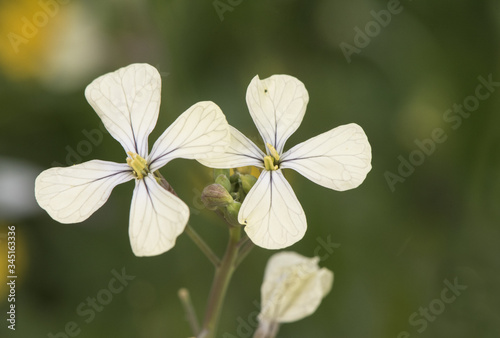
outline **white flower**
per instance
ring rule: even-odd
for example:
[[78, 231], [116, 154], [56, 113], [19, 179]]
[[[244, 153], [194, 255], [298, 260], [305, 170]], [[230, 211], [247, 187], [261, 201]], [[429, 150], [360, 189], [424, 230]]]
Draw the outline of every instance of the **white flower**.
[[271, 257], [267, 264], [261, 289], [261, 310], [259, 316], [259, 327], [255, 337], [275, 336], [273, 331], [278, 329], [279, 324], [297, 321], [315, 312], [322, 300], [330, 292], [333, 282], [333, 272], [327, 269], [318, 267], [319, 257], [308, 258], [294, 252], [279, 252]]
[[293, 169], [312, 181], [327, 188], [342, 191], [355, 188], [361, 184], [371, 168], [371, 147], [363, 130], [359, 125], [353, 123], [335, 128], [299, 144], [283, 153], [285, 142], [297, 130], [304, 116], [309, 97], [303, 83], [289, 75], [275, 75], [261, 81], [256, 75], [247, 89], [246, 100], [251, 115], [267, 147], [265, 154], [251, 141], [236, 129], [230, 126], [231, 142], [225, 153], [199, 161], [207, 166], [219, 168], [230, 168], [253, 165], [264, 169], [258, 180], [244, 200], [239, 213], [239, 222], [246, 225], [244, 230], [255, 244], [268, 249], [278, 249], [287, 247], [297, 242], [304, 236], [307, 226], [305, 214], [291, 187], [280, 170], [287, 168]]
[[211, 102], [199, 102], [184, 112], [159, 138], [148, 155], [148, 137], [156, 124], [159, 112], [161, 93], [161, 77], [155, 68], [146, 64], [133, 64], [95, 79], [86, 89], [85, 94], [87, 99], [102, 120], [109, 133], [120, 142], [128, 156], [126, 163], [118, 163], [96, 160], [65, 168], [52, 168], [44, 171], [37, 178], [35, 184], [35, 196], [40, 206], [48, 212], [51, 217], [62, 223], [77, 223], [85, 220], [105, 203], [114, 187], [119, 184], [135, 179], [135, 187], [131, 203], [129, 232], [132, 249], [136, 256], [151, 256], [161, 254], [174, 246], [176, 238], [184, 229], [189, 217], [189, 207], [176, 196], [159, 185], [154, 172], [175, 158], [195, 159], [207, 156], [213, 151], [223, 151], [229, 140], [228, 126], [225, 117], [218, 106]]

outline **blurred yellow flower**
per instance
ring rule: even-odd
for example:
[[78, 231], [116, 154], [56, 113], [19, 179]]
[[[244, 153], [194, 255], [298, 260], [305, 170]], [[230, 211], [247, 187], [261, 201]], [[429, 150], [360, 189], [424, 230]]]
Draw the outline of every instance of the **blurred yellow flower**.
[[4, 73], [13, 79], [22, 80], [35, 78], [52, 89], [67, 90], [80, 85], [88, 81], [89, 71], [91, 71], [103, 61], [103, 36], [94, 20], [89, 20], [89, 15], [81, 3], [64, 0], [21, 0], [0, 3], [0, 34], [6, 38], [0, 40], [0, 67]]
[[50, 40], [64, 22], [65, 18], [64, 10], [61, 9], [57, 1], [46, 1], [21, 0], [17, 1], [2, 2], [0, 5], [0, 34], [8, 39], [0, 39], [0, 62], [4, 72], [14, 78], [27, 78], [39, 75], [42, 69], [44, 61], [43, 56], [47, 54]]
[[234, 169], [230, 169], [230, 175], [233, 175], [235, 171], [235, 170], [242, 174], [248, 174], [253, 176], [257, 178], [260, 176], [261, 171], [258, 167], [252, 166], [247, 166], [243, 167], [239, 167]]

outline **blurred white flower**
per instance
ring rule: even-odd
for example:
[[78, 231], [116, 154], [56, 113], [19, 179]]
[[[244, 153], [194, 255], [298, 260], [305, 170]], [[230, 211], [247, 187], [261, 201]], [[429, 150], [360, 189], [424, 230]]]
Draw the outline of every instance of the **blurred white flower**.
[[239, 222], [246, 225], [245, 230], [252, 241], [259, 246], [269, 249], [279, 249], [287, 247], [297, 242], [304, 236], [307, 226], [306, 218], [303, 209], [294, 192], [282, 173], [282, 169], [289, 168], [295, 170], [315, 183], [334, 190], [342, 191], [355, 188], [361, 184], [371, 169], [371, 147], [363, 130], [359, 125], [353, 123], [340, 126], [301, 143], [283, 153], [285, 143], [301, 124], [309, 98], [308, 93], [303, 83], [289, 75], [275, 75], [261, 81], [256, 75], [248, 86], [246, 98], [250, 113], [267, 147], [265, 154], [251, 141], [236, 129], [230, 126], [231, 142], [225, 153], [199, 161], [204, 165], [216, 168], [232, 168], [244, 166], [256, 166], [264, 169], [242, 204], [239, 214]]
[[272, 337], [276, 335], [280, 323], [287, 323], [297, 321], [315, 312], [322, 300], [330, 292], [333, 282], [333, 272], [325, 268], [318, 268], [319, 257], [308, 258], [294, 252], [279, 252], [271, 257], [267, 264], [261, 291], [261, 310], [259, 316], [259, 327], [254, 336], [259, 338]]
[[37, 206], [33, 193], [33, 181], [39, 172], [39, 168], [31, 163], [13, 158], [0, 156], [0, 223], [3, 221], [17, 221], [21, 219], [38, 213], [40, 210]]
[[161, 254], [174, 246], [176, 238], [184, 229], [189, 217], [189, 207], [176, 196], [160, 186], [156, 171], [175, 158], [196, 159], [209, 156], [212, 151], [223, 151], [229, 140], [228, 124], [220, 108], [212, 102], [199, 102], [184, 112], [159, 138], [148, 155], [148, 137], [156, 124], [158, 116], [161, 96], [161, 78], [156, 68], [146, 64], [133, 64], [95, 79], [86, 89], [85, 94], [87, 99], [102, 120], [109, 133], [120, 142], [128, 156], [126, 163], [118, 163], [95, 160], [65, 168], [52, 168], [44, 171], [37, 178], [35, 184], [35, 194], [38, 204], [49, 213], [52, 218], [62, 223], [77, 223], [85, 220], [105, 203], [114, 187], [119, 184], [135, 179], [135, 185], [130, 212], [129, 234], [133, 253], [138, 256], [149, 256]]
[[48, 52], [43, 60], [43, 64], [40, 70], [40, 78], [43, 84], [55, 91], [67, 91], [79, 88], [89, 80], [89, 74], [95, 74], [95, 69], [101, 69], [108, 59], [109, 42], [104, 31], [99, 22], [92, 13], [92, 8], [87, 8], [83, 3], [75, 2], [61, 7], [61, 11], [65, 16], [56, 27], [57, 31], [47, 42]]

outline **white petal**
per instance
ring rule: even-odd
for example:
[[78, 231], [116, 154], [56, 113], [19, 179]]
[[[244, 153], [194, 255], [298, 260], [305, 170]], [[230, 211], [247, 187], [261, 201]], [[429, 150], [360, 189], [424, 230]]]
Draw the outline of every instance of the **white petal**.
[[220, 153], [215, 153], [206, 158], [197, 160], [207, 167], [216, 168], [234, 168], [248, 166], [252, 166], [263, 167], [263, 159], [265, 155], [253, 142], [235, 128], [231, 126], [229, 126], [231, 136], [229, 145], [225, 151]]
[[325, 297], [331, 290], [333, 284], [334, 278], [334, 276], [333, 272], [325, 268], [320, 268], [319, 282], [322, 293], [322, 297]]
[[136, 185], [133, 196], [130, 213], [130, 220], [129, 233], [132, 249], [136, 256], [152, 256], [161, 254], [172, 248], [175, 244], [176, 239], [183, 231], [189, 219], [189, 207], [180, 199], [160, 186], [152, 176], [148, 175], [144, 179], [136, 180]]
[[309, 98], [308, 93], [303, 83], [294, 77], [286, 75], [274, 75], [261, 81], [257, 75], [252, 80], [247, 90], [246, 99], [250, 113], [265, 143], [271, 143], [280, 155], [281, 154], [286, 141], [295, 131], [301, 124]]
[[155, 68], [147, 64], [133, 64], [113, 72], [103, 75], [92, 82], [85, 90], [85, 95], [88, 101], [97, 113], [112, 136], [121, 143], [125, 151], [132, 151], [145, 158], [148, 151], [148, 137], [156, 124], [158, 116], [161, 97], [161, 76]]
[[355, 188], [363, 182], [367, 174], [371, 169], [371, 148], [366, 135], [363, 130], [359, 125], [352, 123], [351, 124], [340, 126], [310, 139], [294, 147], [281, 156], [281, 168], [290, 168], [295, 170], [312, 181], [322, 186], [336, 190], [342, 191]]
[[267, 249], [279, 249], [287, 247], [297, 242], [304, 236], [307, 226], [306, 218], [303, 210], [293, 190], [283, 175], [280, 170], [272, 171], [264, 170], [242, 204], [238, 217], [239, 223], [246, 224], [245, 230], [251, 240], [257, 245]]
[[278, 320], [283, 323], [288, 322], [294, 322], [312, 314], [316, 311], [327, 292], [324, 291], [324, 284], [330, 285], [329, 291], [333, 282], [333, 274], [330, 270], [323, 268], [317, 272], [308, 276], [300, 277], [303, 284], [298, 292], [289, 296], [284, 301], [282, 312]]
[[201, 159], [210, 157], [214, 153], [222, 153], [226, 148], [230, 138], [228, 124], [224, 115], [221, 110], [215, 103], [208, 101], [196, 103], [179, 116], [174, 122], [159, 138], [154, 145], [149, 157], [150, 169], [153, 171], [163, 166], [171, 160], [175, 158], [196, 159]]
[[286, 268], [293, 266], [311, 262], [317, 265], [317, 258], [309, 258], [292, 251], [281, 251], [272, 255], [267, 262], [264, 274], [264, 281], [269, 280], [277, 280], [281, 273], [281, 269]]
[[258, 319], [266, 321], [278, 322], [282, 323], [296, 321], [314, 313], [320, 304], [322, 299], [330, 291], [333, 281], [333, 273], [329, 270], [325, 268], [320, 269], [318, 266], [318, 258], [308, 258], [293, 252], [281, 252], [272, 256], [267, 264], [263, 283], [261, 288], [262, 304], [262, 309]]
[[61, 223], [77, 223], [85, 220], [105, 203], [114, 187], [119, 184], [130, 180], [134, 178], [130, 168], [127, 164], [120, 164], [111, 162], [96, 160], [91, 161], [65, 168], [52, 168], [44, 171], [36, 178], [35, 185], [35, 196], [38, 203], [41, 207], [47, 211], [52, 218]]

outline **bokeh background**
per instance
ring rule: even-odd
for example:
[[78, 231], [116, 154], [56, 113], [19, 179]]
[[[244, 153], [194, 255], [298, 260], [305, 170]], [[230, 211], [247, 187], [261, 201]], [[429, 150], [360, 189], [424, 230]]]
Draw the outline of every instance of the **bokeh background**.
[[[289, 249], [307, 256], [326, 253], [320, 242], [336, 243], [321, 264], [335, 272], [334, 287], [315, 314], [296, 323], [283, 325], [278, 337], [401, 337], [500, 337], [500, 132], [500, 87], [493, 86], [490, 95], [469, 115], [446, 112], [474, 95], [481, 77], [500, 82], [500, 3], [495, 0], [402, 0], [388, 23], [372, 31], [368, 41], [347, 59], [340, 44], [356, 45], [357, 26], [363, 32], [376, 13], [398, 4], [393, 0], [243, 1], [76, 0], [16, 1], [0, 1], [0, 267], [6, 276], [6, 236], [8, 224], [17, 226], [17, 331], [8, 330], [5, 318], [8, 307], [5, 282], [0, 283], [0, 336], [45, 337], [64, 331], [68, 321], [77, 323], [81, 337], [187, 337], [191, 334], [176, 293], [181, 286], [190, 289], [198, 317], [202, 317], [213, 273], [212, 266], [185, 234], [180, 236], [174, 249], [158, 257], [138, 258], [132, 254], [128, 237], [128, 212], [134, 183], [117, 186], [107, 203], [87, 221], [73, 225], [58, 224], [37, 206], [32, 193], [35, 176], [44, 169], [95, 159], [123, 162], [126, 156], [118, 142], [102, 130], [100, 120], [84, 98], [84, 87], [96, 77], [135, 62], [147, 62], [159, 68], [163, 80], [161, 113], [150, 143], [184, 110], [200, 100], [212, 100], [222, 108], [229, 122], [254, 140], [259, 140], [245, 103], [246, 87], [254, 75], [290, 74], [302, 80], [311, 98], [303, 123], [288, 142], [286, 148], [342, 124], [356, 122], [365, 129], [373, 149], [373, 169], [360, 187], [343, 193], [321, 188], [292, 171], [285, 172], [306, 212], [309, 228], [304, 239]], [[260, 296], [259, 290], [266, 262], [272, 252], [257, 247], [237, 270], [228, 292], [218, 337], [249, 337]], [[224, 250], [227, 235], [216, 216], [201, 207], [199, 197], [203, 187], [211, 182], [212, 172], [194, 161], [176, 160], [160, 170], [191, 208], [191, 223], [220, 255]], [[136, 277], [92, 318], [77, 314], [76, 307], [108, 286], [113, 270], [123, 271]], [[448, 136], [405, 178], [398, 171], [398, 165], [418, 148], [414, 140], [429, 139], [438, 127]], [[442, 310], [438, 302], [446, 280], [468, 287]], [[389, 172], [402, 178], [391, 187], [387, 180]], [[433, 305], [428, 320], [417, 312]], [[408, 322], [414, 312], [419, 324]]]

